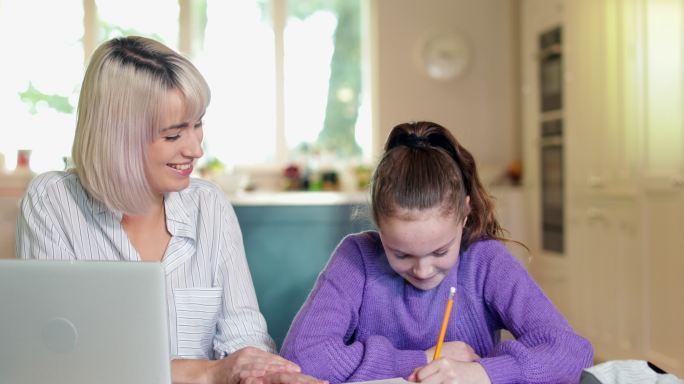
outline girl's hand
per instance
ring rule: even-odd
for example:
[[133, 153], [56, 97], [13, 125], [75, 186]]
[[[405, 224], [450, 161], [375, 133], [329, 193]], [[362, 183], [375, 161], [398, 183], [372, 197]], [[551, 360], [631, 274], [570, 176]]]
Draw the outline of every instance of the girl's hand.
[[479, 363], [473, 362], [463, 362], [444, 357], [441, 357], [436, 360], [423, 367], [416, 369], [408, 378], [409, 381], [430, 384], [450, 384], [454, 383], [461, 384], [492, 384], [483, 367]]
[[299, 373], [281, 373], [274, 373], [259, 377], [250, 377], [245, 380], [243, 380], [241, 384], [328, 384], [328, 381], [319, 380], [311, 376]]
[[218, 360], [212, 361], [207, 372], [207, 383], [236, 384], [251, 377], [259, 377], [274, 373], [299, 373], [301, 369], [297, 365], [277, 355], [266, 352], [254, 347], [246, 347], [230, 354], [225, 358]]
[[[440, 353], [440, 357], [444, 357], [463, 362], [471, 362], [479, 360], [480, 358], [475, 352], [471, 346], [464, 342], [460, 341], [452, 341], [443, 343]], [[435, 346], [425, 351], [428, 363], [432, 361], [434, 356]]]

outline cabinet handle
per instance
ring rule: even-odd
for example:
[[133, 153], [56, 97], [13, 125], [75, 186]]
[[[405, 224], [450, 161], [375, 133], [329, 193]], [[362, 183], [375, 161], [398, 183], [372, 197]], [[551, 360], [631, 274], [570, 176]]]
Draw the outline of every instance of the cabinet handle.
[[589, 176], [587, 181], [589, 186], [592, 188], [601, 188], [604, 186], [604, 182], [602, 177], [598, 176]]
[[682, 175], [676, 175], [671, 177], [671, 181], [672, 185], [676, 187], [680, 187], [684, 186], [684, 176]]
[[605, 219], [605, 216], [600, 209], [596, 208], [589, 208], [587, 211], [587, 216], [589, 220], [601, 220]]

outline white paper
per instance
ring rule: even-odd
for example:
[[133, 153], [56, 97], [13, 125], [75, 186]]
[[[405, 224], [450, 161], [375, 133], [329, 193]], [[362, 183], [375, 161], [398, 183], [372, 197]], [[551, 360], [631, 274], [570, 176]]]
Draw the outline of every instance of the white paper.
[[398, 378], [392, 378], [377, 380], [359, 382], [349, 383], [350, 384], [408, 384], [406, 383], [416, 384], [411, 382], [410, 382], [400, 377], [396, 377]]

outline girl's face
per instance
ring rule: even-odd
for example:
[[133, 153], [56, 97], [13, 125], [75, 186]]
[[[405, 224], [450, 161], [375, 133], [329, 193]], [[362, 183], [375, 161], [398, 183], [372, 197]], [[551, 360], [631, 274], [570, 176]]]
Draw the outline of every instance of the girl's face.
[[385, 253], [393, 270], [418, 289], [429, 290], [438, 286], [455, 264], [458, 258], [463, 228], [466, 219], [460, 220], [456, 214], [444, 214], [439, 207], [417, 211], [407, 211], [401, 212], [395, 217], [385, 218], [379, 223], [380, 235]]
[[153, 142], [149, 144], [145, 168], [148, 179], [154, 193], [160, 195], [169, 192], [179, 191], [189, 186], [189, 177], [193, 170], [194, 159], [200, 158], [203, 154], [202, 146], [203, 134], [202, 121], [186, 121], [182, 99], [177, 93], [173, 92], [169, 98], [170, 106], [170, 113], [166, 116], [165, 121]]

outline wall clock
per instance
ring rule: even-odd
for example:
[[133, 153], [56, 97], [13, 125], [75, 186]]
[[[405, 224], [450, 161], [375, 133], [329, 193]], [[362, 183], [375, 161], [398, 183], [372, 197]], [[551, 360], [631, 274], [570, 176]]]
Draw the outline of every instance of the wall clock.
[[424, 40], [420, 48], [419, 57], [420, 65], [427, 76], [435, 80], [446, 81], [460, 77], [467, 69], [471, 59], [471, 49], [466, 39], [462, 34], [454, 32], [447, 32], [433, 35]]

